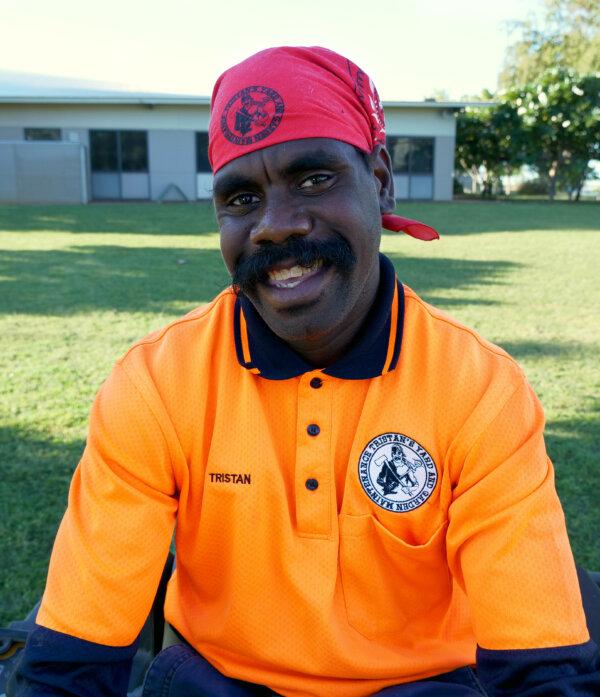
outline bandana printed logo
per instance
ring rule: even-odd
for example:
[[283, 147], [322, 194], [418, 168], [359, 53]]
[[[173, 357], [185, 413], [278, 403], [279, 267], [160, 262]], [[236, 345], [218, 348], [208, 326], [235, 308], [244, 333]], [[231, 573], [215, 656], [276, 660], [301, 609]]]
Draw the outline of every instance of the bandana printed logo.
[[359, 68], [347, 60], [348, 71], [354, 83], [355, 92], [363, 103], [365, 109], [369, 115], [371, 123], [371, 127], [374, 143], [385, 145], [385, 122], [383, 108], [376, 88], [369, 76]]
[[227, 104], [221, 118], [221, 129], [226, 138], [235, 145], [248, 145], [264, 139], [276, 129], [281, 121], [284, 111], [284, 103], [282, 98], [275, 90], [262, 86], [251, 86], [243, 89], [234, 95]]
[[359, 462], [359, 477], [364, 490], [375, 503], [384, 509], [395, 512], [406, 512], [417, 508], [427, 501], [434, 490], [438, 479], [438, 473], [433, 459], [423, 447], [407, 436], [396, 433], [385, 433], [371, 440], [362, 452]]

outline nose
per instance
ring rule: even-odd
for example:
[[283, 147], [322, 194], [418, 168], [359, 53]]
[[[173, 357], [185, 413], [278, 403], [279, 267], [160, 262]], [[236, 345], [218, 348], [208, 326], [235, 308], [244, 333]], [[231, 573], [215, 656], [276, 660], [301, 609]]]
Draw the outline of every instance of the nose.
[[278, 192], [270, 195], [264, 200], [259, 210], [259, 217], [251, 233], [251, 241], [256, 244], [273, 243], [281, 243], [291, 236], [302, 236], [308, 234], [311, 228], [311, 218], [303, 209], [289, 192]]

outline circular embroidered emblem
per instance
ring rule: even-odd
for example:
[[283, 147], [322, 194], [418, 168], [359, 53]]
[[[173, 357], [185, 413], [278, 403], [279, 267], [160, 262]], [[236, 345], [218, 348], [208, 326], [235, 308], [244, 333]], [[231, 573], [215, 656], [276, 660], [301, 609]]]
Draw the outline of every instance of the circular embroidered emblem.
[[224, 135], [229, 141], [236, 145], [248, 145], [264, 139], [272, 133], [280, 124], [284, 111], [284, 103], [282, 98], [275, 90], [262, 86], [249, 86], [236, 93], [228, 102], [221, 116], [221, 128]]
[[369, 497], [379, 506], [392, 512], [406, 512], [417, 508], [427, 501], [436, 486], [438, 475], [434, 461], [426, 450], [418, 443], [405, 435], [388, 432], [373, 438], [364, 449], [359, 459], [359, 475], [362, 486]]

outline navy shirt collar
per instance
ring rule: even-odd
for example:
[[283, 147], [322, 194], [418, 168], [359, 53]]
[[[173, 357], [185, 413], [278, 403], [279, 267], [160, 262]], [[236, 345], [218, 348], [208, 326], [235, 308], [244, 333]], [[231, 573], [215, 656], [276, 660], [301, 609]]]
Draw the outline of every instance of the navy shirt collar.
[[[387, 373], [396, 367], [400, 353], [402, 339], [404, 312], [404, 294], [402, 286], [397, 280], [393, 265], [388, 258], [380, 254], [380, 284], [375, 301], [355, 342], [337, 362], [321, 370], [324, 374], [343, 379], [369, 379]], [[309, 364], [268, 328], [250, 301], [242, 295], [236, 299], [234, 318], [234, 333], [237, 356], [241, 366], [266, 379], [279, 380], [292, 378], [317, 369]]]

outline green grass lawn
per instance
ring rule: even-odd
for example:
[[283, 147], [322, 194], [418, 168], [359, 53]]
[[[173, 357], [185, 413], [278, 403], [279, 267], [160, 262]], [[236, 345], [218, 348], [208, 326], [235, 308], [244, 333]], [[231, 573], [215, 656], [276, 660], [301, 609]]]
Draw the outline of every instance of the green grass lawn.
[[[210, 205], [105, 204], [80, 207], [0, 207], [0, 553], [0, 625], [25, 615], [41, 595], [52, 542], [66, 503], [69, 480], [84, 447], [90, 402], [115, 361], [133, 341], [211, 298], [229, 282], [218, 248], [218, 235]], [[597, 314], [600, 289], [597, 280], [600, 263], [600, 204], [579, 204], [527, 202], [408, 203], [398, 212], [434, 224], [442, 235], [440, 242], [423, 243], [401, 235], [385, 234], [382, 247], [394, 261], [401, 279], [424, 297], [510, 351], [522, 365], [546, 408], [548, 449], [556, 467], [558, 491], [564, 506], [576, 560], [586, 567], [600, 570], [599, 380], [597, 363], [600, 327]]]

